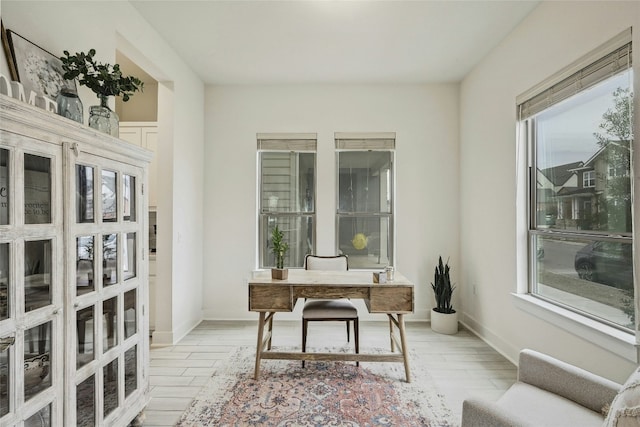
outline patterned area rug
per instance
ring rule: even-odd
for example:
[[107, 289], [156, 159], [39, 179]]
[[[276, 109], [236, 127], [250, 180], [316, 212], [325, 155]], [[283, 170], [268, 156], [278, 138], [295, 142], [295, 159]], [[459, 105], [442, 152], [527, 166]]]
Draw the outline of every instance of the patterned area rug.
[[[307, 361], [304, 370], [300, 361], [262, 360], [260, 379], [254, 381], [255, 348], [240, 347], [209, 381], [182, 416], [178, 426], [344, 426], [353, 427], [376, 426], [452, 426], [454, 417], [445, 402], [445, 398], [435, 390], [429, 375], [416, 369], [412, 370], [412, 382], [406, 384], [403, 365], [399, 363], [360, 363], [360, 367], [356, 367], [354, 362], [323, 362]], [[321, 351], [341, 351], [341, 349], [325, 350]]]

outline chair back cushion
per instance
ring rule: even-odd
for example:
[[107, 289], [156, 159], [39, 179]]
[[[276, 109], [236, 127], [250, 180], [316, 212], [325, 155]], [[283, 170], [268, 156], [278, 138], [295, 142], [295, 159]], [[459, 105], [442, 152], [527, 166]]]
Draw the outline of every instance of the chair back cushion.
[[338, 271], [344, 271], [348, 270], [348, 258], [346, 255], [328, 256], [309, 255], [305, 256], [305, 270], [315, 270]]

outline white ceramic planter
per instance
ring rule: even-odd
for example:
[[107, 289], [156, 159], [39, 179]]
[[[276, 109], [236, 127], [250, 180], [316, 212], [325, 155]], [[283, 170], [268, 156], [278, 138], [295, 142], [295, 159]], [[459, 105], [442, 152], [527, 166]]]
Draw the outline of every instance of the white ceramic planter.
[[445, 334], [456, 334], [458, 330], [458, 317], [457, 312], [449, 314], [440, 313], [432, 309], [431, 314], [431, 327], [433, 331], [438, 333]]

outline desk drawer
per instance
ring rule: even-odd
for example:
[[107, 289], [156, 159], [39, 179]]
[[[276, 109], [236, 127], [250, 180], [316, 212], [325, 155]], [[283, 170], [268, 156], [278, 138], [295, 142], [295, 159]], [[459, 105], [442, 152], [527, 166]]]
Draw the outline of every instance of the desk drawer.
[[347, 298], [362, 299], [366, 299], [369, 294], [368, 288], [362, 287], [334, 286], [319, 286], [296, 286], [293, 291], [295, 299], [300, 298], [336, 299]]
[[374, 286], [370, 288], [370, 297], [366, 302], [369, 312], [374, 313], [411, 313], [414, 311], [413, 290], [411, 287], [389, 287], [383, 285], [379, 286]]
[[292, 311], [294, 303], [291, 287], [289, 285], [281, 286], [271, 284], [267, 285], [249, 285], [249, 311]]

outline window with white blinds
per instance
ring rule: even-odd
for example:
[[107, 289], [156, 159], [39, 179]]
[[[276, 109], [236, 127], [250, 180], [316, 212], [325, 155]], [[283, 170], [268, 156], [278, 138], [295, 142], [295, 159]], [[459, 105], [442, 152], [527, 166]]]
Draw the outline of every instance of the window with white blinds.
[[638, 288], [634, 280], [633, 193], [632, 171], [633, 125], [633, 76], [631, 31], [630, 28], [517, 98], [521, 144], [527, 148], [529, 171], [528, 187], [529, 291], [531, 295], [591, 319], [627, 332], [637, 331]]
[[303, 267], [305, 255], [313, 252], [315, 245], [315, 203], [316, 151], [317, 137], [315, 133], [295, 134], [257, 134], [257, 141], [259, 172], [259, 268], [275, 267], [275, 258], [272, 252], [271, 233], [276, 225], [284, 234], [284, 239], [290, 245], [284, 261], [284, 267]]
[[337, 163], [337, 210], [336, 215], [337, 253], [348, 254], [350, 269], [380, 269], [394, 264], [394, 181], [395, 133], [335, 133], [335, 140]]

